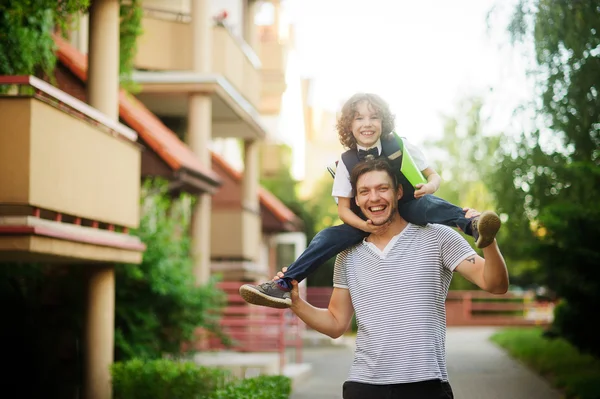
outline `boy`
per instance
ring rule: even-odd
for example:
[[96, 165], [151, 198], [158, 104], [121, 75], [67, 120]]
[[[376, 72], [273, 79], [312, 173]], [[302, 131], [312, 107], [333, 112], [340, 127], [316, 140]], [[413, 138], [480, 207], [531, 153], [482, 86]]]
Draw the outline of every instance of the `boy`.
[[[350, 173], [353, 167], [362, 160], [371, 157], [385, 156], [390, 161], [405, 192], [403, 198], [398, 201], [398, 210], [403, 219], [416, 225], [441, 224], [458, 228], [475, 238], [477, 247], [484, 248], [493, 242], [501, 224], [497, 214], [488, 211], [472, 218], [467, 218], [463, 209], [433, 195], [440, 187], [441, 177], [429, 166], [420, 150], [404, 140], [398, 142], [393, 132], [394, 126], [394, 118], [387, 103], [377, 95], [368, 93], [356, 93], [342, 106], [342, 114], [336, 126], [341, 143], [349, 150], [343, 153], [337, 167], [332, 193], [338, 202], [338, 214], [344, 224], [327, 228], [317, 234], [306, 249], [297, 260], [288, 267], [283, 278], [258, 285], [245, 284], [240, 289], [240, 294], [247, 303], [278, 308], [289, 308], [292, 303], [290, 293], [293, 279], [300, 282], [313, 272], [317, 267], [335, 255], [348, 248], [359, 243], [370, 234], [382, 234], [389, 226], [389, 221], [375, 224], [364, 216], [353, 200], [354, 196], [350, 182]], [[401, 170], [403, 157], [409, 157], [408, 153], [427, 182], [411, 184]]]

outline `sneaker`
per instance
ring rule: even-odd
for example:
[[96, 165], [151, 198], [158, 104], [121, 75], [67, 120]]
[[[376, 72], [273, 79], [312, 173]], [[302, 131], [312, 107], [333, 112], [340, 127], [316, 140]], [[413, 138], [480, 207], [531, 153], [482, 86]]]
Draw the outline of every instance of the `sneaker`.
[[476, 242], [476, 246], [479, 248], [484, 248], [492, 244], [501, 225], [500, 219], [496, 213], [492, 211], [484, 211], [481, 215], [474, 218], [472, 222], [473, 236]]
[[251, 304], [281, 309], [285, 308], [289, 308], [292, 304], [290, 291], [285, 290], [274, 281], [270, 281], [257, 285], [245, 284], [240, 287], [239, 292], [243, 299], [247, 302]]

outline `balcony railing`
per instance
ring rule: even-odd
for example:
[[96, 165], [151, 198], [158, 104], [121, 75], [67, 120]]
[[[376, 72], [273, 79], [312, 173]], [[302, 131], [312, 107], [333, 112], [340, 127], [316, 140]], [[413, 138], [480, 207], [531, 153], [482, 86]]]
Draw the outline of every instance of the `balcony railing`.
[[[141, 70], [166, 71], [189, 71], [193, 69], [192, 60], [194, 46], [190, 14], [161, 9], [144, 7], [144, 15], [142, 23], [143, 33], [138, 42], [138, 48], [134, 66]], [[261, 80], [261, 63], [260, 59], [250, 46], [240, 37], [232, 32], [227, 26], [215, 25], [212, 29], [212, 67], [210, 73], [222, 75], [257, 109], [260, 102]]]
[[8, 95], [0, 96], [0, 119], [4, 122], [0, 134], [0, 204], [9, 214], [16, 215], [25, 210], [31, 210], [30, 216], [48, 218], [59, 222], [123, 232], [138, 225], [139, 218], [140, 162], [141, 150], [136, 141], [137, 135], [134, 131], [110, 119], [95, 109], [35, 77], [23, 76], [1, 76], [0, 87], [9, 88]]
[[214, 209], [211, 222], [211, 257], [214, 259], [226, 259], [257, 261], [259, 254], [259, 250], [261, 243], [261, 218], [259, 214], [245, 209], [235, 208], [227, 209]]

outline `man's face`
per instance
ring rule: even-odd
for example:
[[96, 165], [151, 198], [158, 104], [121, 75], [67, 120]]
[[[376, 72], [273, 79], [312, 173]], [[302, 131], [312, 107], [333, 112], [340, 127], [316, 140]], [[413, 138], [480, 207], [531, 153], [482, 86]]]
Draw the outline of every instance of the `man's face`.
[[382, 131], [382, 124], [380, 114], [366, 101], [362, 101], [357, 104], [357, 109], [352, 124], [352, 133], [356, 140], [357, 144], [363, 147], [368, 148], [372, 147], [380, 138]]
[[402, 196], [402, 190], [401, 186], [395, 193], [392, 178], [384, 171], [372, 171], [364, 174], [359, 177], [357, 183], [357, 191], [355, 199], [356, 203], [360, 208], [364, 215], [373, 222], [373, 224], [378, 226], [383, 225], [392, 220], [397, 214], [397, 202]]

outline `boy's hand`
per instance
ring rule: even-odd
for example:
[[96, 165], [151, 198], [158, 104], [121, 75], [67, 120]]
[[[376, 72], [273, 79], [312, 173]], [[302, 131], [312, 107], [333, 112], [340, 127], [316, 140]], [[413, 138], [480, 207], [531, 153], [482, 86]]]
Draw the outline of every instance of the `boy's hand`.
[[434, 184], [430, 183], [422, 184], [424, 183], [420, 183], [415, 186], [415, 190], [416, 189], [414, 194], [415, 198], [420, 198], [427, 194], [431, 194], [435, 193], [435, 189]]
[[[299, 299], [298, 283], [296, 280], [292, 280], [292, 285], [293, 287], [291, 293], [290, 291], [292, 303], [293, 302]], [[278, 272], [276, 276], [272, 279], [274, 281], [284, 277], [284, 273], [287, 271], [287, 267], [283, 267], [281, 271]]]
[[[471, 208], [466, 207], [462, 209], [465, 213], [465, 218], [469, 219], [478, 216], [480, 216], [481, 213], [480, 212], [476, 210]], [[463, 231], [460, 227], [456, 227], [459, 229], [457, 230]]]
[[366, 232], [377, 235], [385, 233], [388, 229], [391, 223], [392, 222], [388, 222], [382, 225], [378, 226], [374, 225], [372, 221], [368, 219], [365, 223], [366, 228], [362, 229]]

